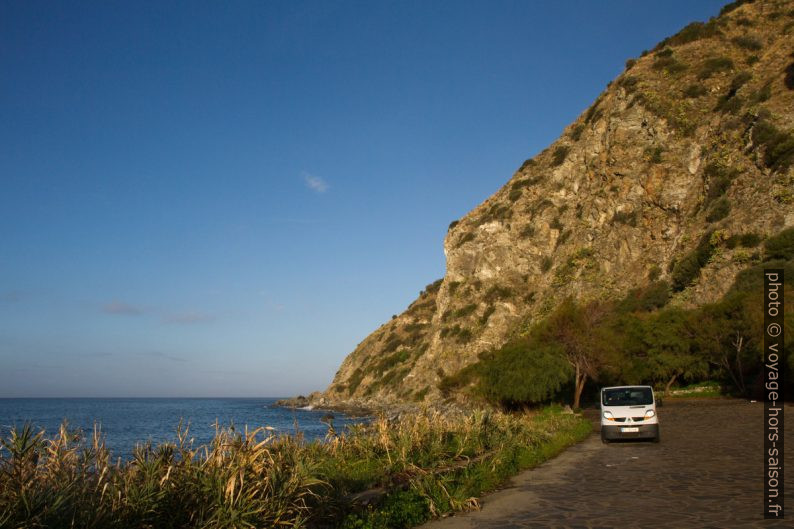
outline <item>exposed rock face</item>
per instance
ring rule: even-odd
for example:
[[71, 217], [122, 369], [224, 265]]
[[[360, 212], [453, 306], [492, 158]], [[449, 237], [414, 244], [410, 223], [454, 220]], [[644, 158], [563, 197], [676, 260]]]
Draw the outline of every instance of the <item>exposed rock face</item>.
[[[674, 264], [696, 246], [705, 232], [722, 241], [732, 235], [754, 233], [763, 238], [794, 223], [794, 170], [772, 154], [786, 147], [766, 140], [761, 127], [771, 127], [790, 140], [794, 118], [794, 93], [785, 72], [794, 61], [794, 1], [767, 1], [742, 5], [705, 24], [690, 26], [632, 63], [550, 147], [525, 163], [501, 189], [451, 227], [444, 243], [447, 265], [445, 278], [429, 286], [407, 310], [372, 333], [346, 358], [329, 388], [319, 398], [324, 403], [380, 404], [397, 401], [438, 399], [440, 378], [476, 361], [479, 352], [502, 345], [512, 335], [522, 333], [569, 295], [579, 299], [615, 298], [658, 277], [670, 279]], [[695, 280], [677, 290], [672, 303], [691, 306], [715, 300], [727, 290], [738, 270], [757, 257], [752, 248], [721, 246]]]

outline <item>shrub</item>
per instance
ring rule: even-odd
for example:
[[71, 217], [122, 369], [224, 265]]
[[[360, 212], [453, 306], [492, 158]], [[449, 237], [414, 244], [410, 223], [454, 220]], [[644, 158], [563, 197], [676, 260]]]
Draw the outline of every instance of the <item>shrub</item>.
[[633, 92], [636, 88], [639, 81], [638, 77], [626, 75], [620, 78], [618, 84], [622, 87], [629, 93]]
[[674, 57], [670, 56], [658, 57], [658, 56], [652, 65], [652, 69], [661, 70], [671, 75], [673, 75], [684, 71], [688, 68], [685, 64], [679, 61]]
[[623, 211], [618, 211], [613, 215], [612, 222], [615, 223], [619, 223], [630, 226], [635, 227], [637, 223], [637, 216], [636, 211], [625, 212]]
[[749, 98], [749, 102], [752, 104], [758, 104], [767, 101], [771, 96], [771, 81], [766, 83], [759, 89], [752, 93]]
[[487, 290], [483, 298], [486, 303], [492, 303], [498, 300], [508, 299], [512, 297], [514, 294], [513, 290], [510, 287], [497, 285], [493, 285], [492, 287]]
[[481, 317], [480, 317], [479, 321], [481, 325], [485, 325], [489, 319], [491, 315], [495, 312], [496, 309], [494, 305], [491, 305], [487, 307], [487, 308]]
[[794, 257], [794, 228], [789, 228], [782, 231], [766, 240], [764, 247], [765, 260], [771, 260], [775, 259], [790, 260]]
[[698, 78], [702, 80], [707, 79], [720, 72], [729, 71], [733, 69], [733, 62], [731, 59], [724, 57], [714, 57], [705, 60], [698, 72]]
[[739, 175], [739, 170], [735, 169], [730, 169], [716, 162], [710, 162], [704, 169], [704, 176], [708, 182], [708, 189], [706, 197], [706, 204], [710, 203], [724, 194], [732, 184], [733, 180]]
[[763, 46], [760, 40], [756, 38], [748, 36], [737, 36], [730, 40], [738, 46], [751, 51], [756, 51], [761, 50]]
[[508, 198], [511, 202], [515, 202], [516, 201], [521, 197], [522, 193], [521, 189], [514, 189], [509, 192]]
[[752, 75], [748, 72], [739, 72], [733, 79], [729, 87], [728, 92], [719, 99], [714, 111], [718, 111], [734, 113], [741, 108], [742, 100], [736, 95], [739, 89], [751, 79]]
[[731, 207], [730, 203], [727, 198], [721, 198], [714, 203], [706, 217], [707, 222], [715, 222], [723, 219], [729, 214]]
[[662, 156], [664, 149], [660, 146], [656, 146], [654, 147], [646, 147], [644, 151], [645, 156], [648, 161], [655, 164], [658, 164], [662, 162]]
[[763, 161], [766, 166], [774, 171], [783, 170], [787, 169], [794, 161], [794, 136], [789, 132], [785, 132], [780, 130], [771, 123], [765, 119], [760, 119], [753, 128], [751, 137], [754, 143], [759, 147], [763, 147], [764, 151]]
[[784, 81], [785, 86], [790, 90], [794, 90], [794, 63], [791, 63], [786, 67]]
[[541, 265], [540, 267], [542, 272], [544, 273], [548, 272], [551, 268], [553, 264], [553, 258], [550, 256], [544, 256], [541, 260]]
[[474, 240], [476, 237], [476, 233], [472, 231], [469, 231], [464, 234], [458, 241], [456, 245], [456, 249], [467, 243]]
[[690, 84], [686, 89], [685, 89], [683, 93], [685, 97], [690, 98], [698, 98], [708, 93], [708, 90], [701, 84]]
[[553, 229], [561, 231], [563, 230], [564, 226], [561, 221], [559, 216], [552, 219], [552, 220], [549, 224], [550, 229]]
[[459, 220], [455, 220], [451, 222], [448, 227], [448, 231], [452, 229], [459, 224], [460, 221]]
[[563, 244], [569, 239], [573, 232], [569, 229], [561, 233], [556, 242], [555, 247], [555, 248], [558, 247]]
[[567, 156], [570, 149], [568, 146], [562, 145], [564, 146], [558, 146], [555, 150], [552, 156], [552, 161], [551, 166], [554, 167], [561, 165], [565, 160]]
[[585, 115], [584, 121], [585, 125], [598, 120], [602, 112], [599, 107], [600, 102], [603, 98], [603, 94], [600, 94], [596, 100], [588, 109]]
[[735, 0], [729, 3], [722, 7], [719, 13], [719, 16], [722, 16], [738, 8], [742, 5], [754, 2], [756, 0]]
[[479, 378], [476, 390], [489, 402], [506, 407], [544, 402], [556, 395], [571, 377], [571, 368], [564, 358], [559, 347], [549, 346], [532, 347], [527, 339], [507, 344], [496, 351], [482, 355], [476, 372]]
[[714, 248], [711, 243], [711, 237], [714, 230], [709, 230], [701, 238], [696, 248], [685, 255], [673, 265], [671, 275], [671, 286], [674, 291], [680, 291], [687, 287], [699, 276], [701, 268], [707, 264], [714, 252]]
[[730, 249], [736, 248], [738, 246], [745, 248], [753, 248], [758, 246], [762, 239], [757, 233], [749, 232], [740, 235], [738, 234], [733, 235], [726, 240], [726, 247]]
[[534, 159], [526, 159], [520, 167], [518, 171], [522, 172], [527, 168], [534, 165], [536, 163]]
[[628, 59], [627, 59], [625, 63], [625, 69], [628, 70], [632, 68], [636, 63], [637, 62], [636, 59], [632, 58]]
[[760, 59], [758, 55], [749, 55], [746, 60], [746, 64], [750, 66], [757, 63]]
[[528, 238], [533, 236], [535, 232], [535, 228], [533, 225], [529, 224], [523, 228], [519, 234], [520, 238]]
[[648, 273], [648, 279], [653, 282], [657, 280], [661, 275], [661, 268], [657, 265], [653, 265], [650, 269]]
[[674, 46], [686, 44], [698, 40], [706, 38], [710, 38], [720, 34], [720, 31], [715, 20], [711, 20], [705, 23], [701, 22], [693, 22], [686, 26], [676, 34], [661, 41], [654, 49], [656, 50], [664, 48], [666, 46]]
[[663, 307], [669, 302], [671, 294], [670, 289], [670, 285], [665, 281], [654, 281], [650, 285], [630, 290], [626, 297], [618, 303], [618, 311], [625, 312], [651, 311]]
[[572, 130], [570, 134], [571, 139], [574, 141], [578, 141], [580, 139], [581, 135], [584, 130], [584, 125], [581, 124], [577, 124]]

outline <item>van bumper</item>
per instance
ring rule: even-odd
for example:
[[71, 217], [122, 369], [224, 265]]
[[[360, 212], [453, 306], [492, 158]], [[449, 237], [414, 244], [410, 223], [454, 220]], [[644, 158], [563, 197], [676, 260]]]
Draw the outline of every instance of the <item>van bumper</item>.
[[638, 432], [625, 432], [621, 431], [621, 428], [626, 428], [626, 425], [619, 426], [617, 425], [601, 425], [601, 438], [607, 440], [630, 439], [654, 439], [658, 437], [659, 433], [659, 425], [658, 424], [640, 425], [632, 425], [631, 428], [637, 428]]

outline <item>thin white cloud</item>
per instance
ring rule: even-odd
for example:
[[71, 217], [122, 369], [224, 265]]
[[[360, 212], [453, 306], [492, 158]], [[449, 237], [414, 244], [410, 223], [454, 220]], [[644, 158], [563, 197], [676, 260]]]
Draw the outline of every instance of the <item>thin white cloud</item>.
[[308, 188], [317, 193], [321, 194], [327, 192], [330, 186], [325, 180], [320, 177], [312, 175], [308, 173], [303, 173], [304, 182]]
[[143, 310], [136, 306], [120, 301], [115, 300], [103, 306], [102, 310], [105, 314], [135, 316], [142, 314]]
[[179, 313], [168, 315], [163, 318], [163, 323], [174, 324], [191, 324], [208, 323], [212, 322], [216, 319], [215, 316], [209, 314], [193, 311], [188, 311], [190, 312]]

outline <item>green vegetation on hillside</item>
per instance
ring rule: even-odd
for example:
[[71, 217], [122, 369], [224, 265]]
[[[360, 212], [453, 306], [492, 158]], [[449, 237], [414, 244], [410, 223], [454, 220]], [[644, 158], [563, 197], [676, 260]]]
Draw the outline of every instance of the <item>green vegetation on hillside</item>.
[[[794, 277], [794, 228], [789, 228], [766, 240], [764, 246], [764, 261], [749, 267], [739, 273], [733, 286], [719, 301], [690, 309], [668, 306], [672, 291], [686, 286], [715, 250], [715, 245], [731, 240], [733, 246], [755, 247], [761, 239], [757, 234], [747, 233], [723, 240], [713, 232], [707, 232], [694, 250], [685, 256], [672, 271], [673, 285], [658, 280], [630, 292], [621, 300], [580, 303], [568, 298], [525, 334], [496, 349], [481, 353], [477, 362], [456, 373], [444, 377], [439, 386], [443, 393], [460, 390], [494, 405], [511, 408], [537, 404], [563, 398], [563, 392], [571, 392], [573, 405], [578, 406], [587, 381], [598, 381], [600, 385], [648, 383], [668, 389], [678, 381], [696, 382], [717, 379], [729, 392], [750, 397], [757, 392], [760, 379], [763, 341], [762, 285], [764, 268], [783, 268], [787, 277]], [[794, 289], [786, 285], [786, 349], [789, 353], [784, 368], [791, 374], [794, 370], [794, 355], [789, 342], [794, 342]]]

